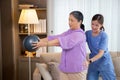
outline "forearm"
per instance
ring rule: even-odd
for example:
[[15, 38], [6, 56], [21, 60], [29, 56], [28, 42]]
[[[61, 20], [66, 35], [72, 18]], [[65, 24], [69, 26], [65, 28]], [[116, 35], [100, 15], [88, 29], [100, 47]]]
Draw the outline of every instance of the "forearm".
[[47, 41], [46, 46], [59, 46], [60, 44], [59, 45], [59, 40], [58, 39], [54, 39], [54, 40]]
[[58, 39], [50, 40], [50, 41], [46, 38], [42, 39], [40, 39], [40, 42], [32, 44], [34, 45], [32, 46], [36, 46], [34, 48], [42, 47], [49, 46], [59, 46], [59, 40]]
[[90, 59], [88, 60], [91, 60], [93, 62], [99, 59], [103, 56], [104, 52], [104, 50], [100, 50], [98, 54], [97, 55]]
[[46, 38], [43, 38], [39, 40], [42, 41], [47, 42], [48, 40], [47, 36]]

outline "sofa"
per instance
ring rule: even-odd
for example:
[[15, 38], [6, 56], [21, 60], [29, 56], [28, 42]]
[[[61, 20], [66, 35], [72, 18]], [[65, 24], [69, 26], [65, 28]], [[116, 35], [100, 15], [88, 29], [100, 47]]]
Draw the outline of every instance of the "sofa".
[[[58, 66], [60, 61], [61, 53], [42, 53], [40, 56], [40, 63], [36, 63], [36, 67], [33, 73], [33, 80], [59, 80], [59, 71]], [[116, 52], [110, 52], [113, 62], [114, 66], [117, 79], [118, 80], [120, 80], [120, 53]], [[103, 80], [101, 78], [98, 80]]]

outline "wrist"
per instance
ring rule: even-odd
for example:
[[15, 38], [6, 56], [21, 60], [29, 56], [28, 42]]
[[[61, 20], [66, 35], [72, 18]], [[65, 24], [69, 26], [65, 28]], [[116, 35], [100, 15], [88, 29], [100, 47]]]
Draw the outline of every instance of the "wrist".
[[94, 61], [91, 59], [89, 59], [89, 63], [92, 63]]

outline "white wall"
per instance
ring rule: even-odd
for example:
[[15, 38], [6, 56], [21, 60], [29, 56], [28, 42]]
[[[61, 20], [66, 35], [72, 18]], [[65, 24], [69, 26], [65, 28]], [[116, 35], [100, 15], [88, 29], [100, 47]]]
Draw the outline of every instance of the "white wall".
[[[84, 20], [83, 24], [84, 23], [86, 27], [86, 31], [87, 30], [91, 29], [91, 19], [93, 15], [99, 13], [103, 14], [103, 15], [105, 19], [104, 25], [105, 29], [105, 30], [108, 34], [109, 38], [109, 50], [112, 51], [120, 51], [119, 45], [120, 43], [118, 42], [120, 39], [118, 35], [118, 30], [120, 30], [119, 25], [120, 27], [120, 22], [119, 24], [118, 20], [120, 17], [120, 15], [117, 14], [120, 12], [119, 8], [120, 10], [120, 1], [118, 0], [74, 0], [76, 1], [70, 0], [48, 0], [48, 26], [49, 30], [48, 28], [49, 35], [52, 35], [61, 33], [65, 31], [69, 28], [68, 24], [68, 20], [69, 14], [71, 11], [77, 10], [81, 11], [84, 15]], [[53, 52], [53, 51], [58, 52], [62, 50], [59, 48], [54, 47], [54, 48], [49, 49]], [[51, 30], [53, 30], [53, 33], [51, 33]]]

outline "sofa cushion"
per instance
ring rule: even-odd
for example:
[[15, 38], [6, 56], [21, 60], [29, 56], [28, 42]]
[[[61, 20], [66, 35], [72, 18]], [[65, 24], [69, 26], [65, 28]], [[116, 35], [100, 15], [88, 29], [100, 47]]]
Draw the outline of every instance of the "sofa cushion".
[[120, 77], [120, 57], [115, 57], [114, 59], [113, 57], [113, 62], [115, 70], [117, 76]]
[[118, 57], [118, 53], [116, 52], [110, 52], [110, 54], [112, 58], [117, 57]]
[[61, 54], [62, 53], [43, 53], [45, 54], [41, 54], [40, 57], [40, 62], [48, 63], [49, 62], [60, 62]]
[[60, 75], [59, 72], [60, 74], [58, 67], [59, 63], [55, 62], [49, 62], [48, 65], [48, 69], [53, 79], [54, 80], [60, 80]]
[[36, 67], [38, 68], [40, 73], [44, 79], [45, 80], [52, 80], [52, 78], [48, 70], [48, 68], [46, 64], [42, 63], [36, 63]]
[[120, 77], [117, 77], [117, 80], [120, 80]]

